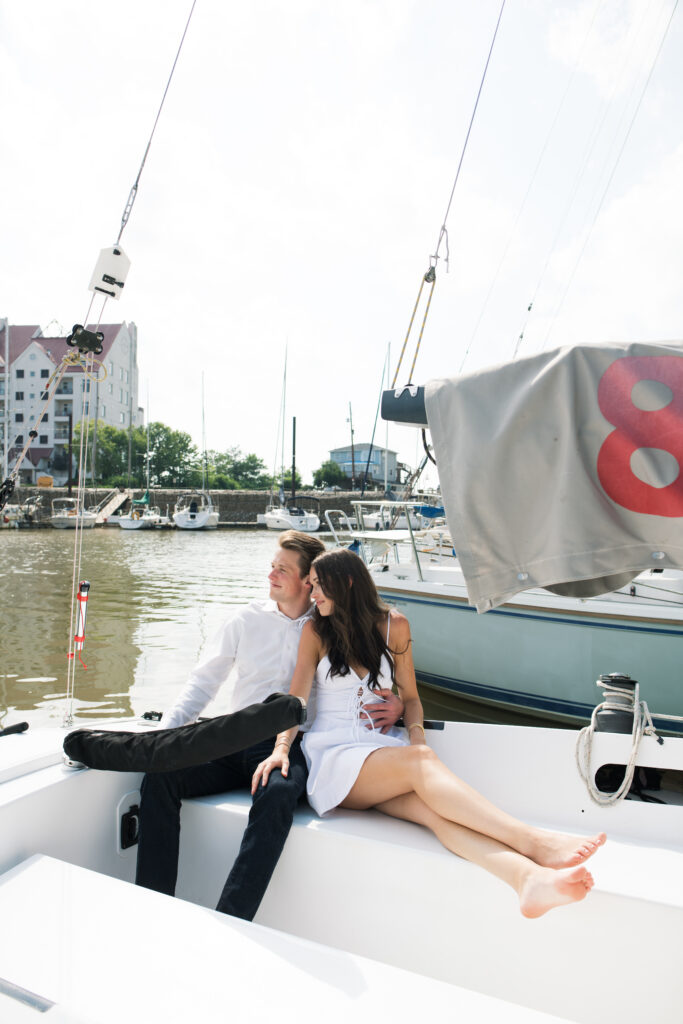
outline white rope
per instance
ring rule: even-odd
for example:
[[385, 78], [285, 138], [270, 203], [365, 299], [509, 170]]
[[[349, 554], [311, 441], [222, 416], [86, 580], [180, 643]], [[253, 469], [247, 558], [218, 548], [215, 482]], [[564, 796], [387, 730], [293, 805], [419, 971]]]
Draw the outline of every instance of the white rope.
[[[601, 806], [615, 805], [623, 800], [631, 788], [635, 772], [637, 756], [643, 735], [658, 737], [647, 703], [639, 699], [639, 684], [634, 681], [629, 687], [619, 686], [617, 682], [600, 679], [596, 684], [604, 689], [605, 700], [594, 708], [590, 724], [579, 731], [575, 751], [576, 762], [579, 773], [586, 784], [590, 796], [593, 802]], [[598, 714], [603, 711], [632, 714], [633, 718], [630, 753], [625, 768], [624, 779], [616, 791], [610, 793], [599, 790], [595, 783], [595, 774], [591, 767], [593, 743]], [[672, 721], [683, 721], [683, 717], [670, 715], [658, 715], [655, 717]]]

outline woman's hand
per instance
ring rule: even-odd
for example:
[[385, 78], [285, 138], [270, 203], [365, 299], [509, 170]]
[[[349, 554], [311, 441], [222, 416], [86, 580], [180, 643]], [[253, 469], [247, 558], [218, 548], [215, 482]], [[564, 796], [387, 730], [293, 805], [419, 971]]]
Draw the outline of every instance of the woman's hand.
[[285, 749], [284, 745], [278, 745], [269, 757], [258, 765], [252, 777], [251, 794], [254, 795], [258, 787], [260, 780], [262, 786], [266, 786], [272, 769], [280, 768], [282, 775], [287, 777], [289, 768], [289, 748]]

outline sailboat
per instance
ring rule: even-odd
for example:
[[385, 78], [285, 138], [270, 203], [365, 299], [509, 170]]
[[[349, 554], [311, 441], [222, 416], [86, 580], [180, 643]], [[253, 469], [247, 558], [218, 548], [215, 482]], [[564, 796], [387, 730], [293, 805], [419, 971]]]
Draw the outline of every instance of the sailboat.
[[[262, 518], [267, 528], [274, 530], [284, 530], [293, 529], [304, 532], [316, 532], [320, 526], [320, 518], [315, 512], [307, 511], [297, 503], [296, 490], [296, 416], [293, 420], [291, 499], [286, 503], [284, 492], [284, 469], [282, 469], [280, 490], [279, 497], [280, 501], [278, 505], [270, 504]], [[300, 498], [299, 501], [311, 501], [315, 499], [304, 499]]]
[[211, 498], [205, 487], [205, 459], [206, 453], [204, 407], [204, 377], [202, 373], [202, 445], [203, 449], [202, 462], [202, 487], [198, 490], [190, 490], [180, 494], [176, 503], [172, 519], [175, 524], [179, 529], [188, 530], [213, 529], [218, 527], [219, 513], [214, 507]]

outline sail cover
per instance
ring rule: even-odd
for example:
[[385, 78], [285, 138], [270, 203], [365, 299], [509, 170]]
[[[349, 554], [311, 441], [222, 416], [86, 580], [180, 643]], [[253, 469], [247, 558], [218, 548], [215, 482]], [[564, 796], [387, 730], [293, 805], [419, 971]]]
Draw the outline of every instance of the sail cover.
[[208, 762], [249, 747], [295, 725], [302, 724], [306, 718], [306, 706], [299, 697], [274, 693], [262, 703], [253, 704], [235, 713], [180, 727], [144, 732], [86, 729], [75, 730], [65, 737], [63, 748], [69, 758], [94, 769], [154, 773], [174, 770]]
[[425, 404], [437, 462], [447, 521], [466, 581], [470, 601], [481, 612], [497, 606], [520, 591], [541, 586], [566, 595], [587, 597], [620, 588], [646, 568], [683, 567], [683, 345], [634, 343], [626, 345], [581, 345], [557, 349], [459, 378], [430, 381], [425, 390]]

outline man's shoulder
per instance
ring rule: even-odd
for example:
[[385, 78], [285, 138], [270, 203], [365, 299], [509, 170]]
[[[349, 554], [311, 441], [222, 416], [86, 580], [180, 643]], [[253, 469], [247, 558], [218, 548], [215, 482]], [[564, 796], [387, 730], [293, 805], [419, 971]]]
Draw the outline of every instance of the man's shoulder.
[[250, 602], [241, 608], [236, 612], [234, 617], [246, 621], [265, 616], [277, 614], [277, 606], [275, 602], [269, 599], [257, 599]]

